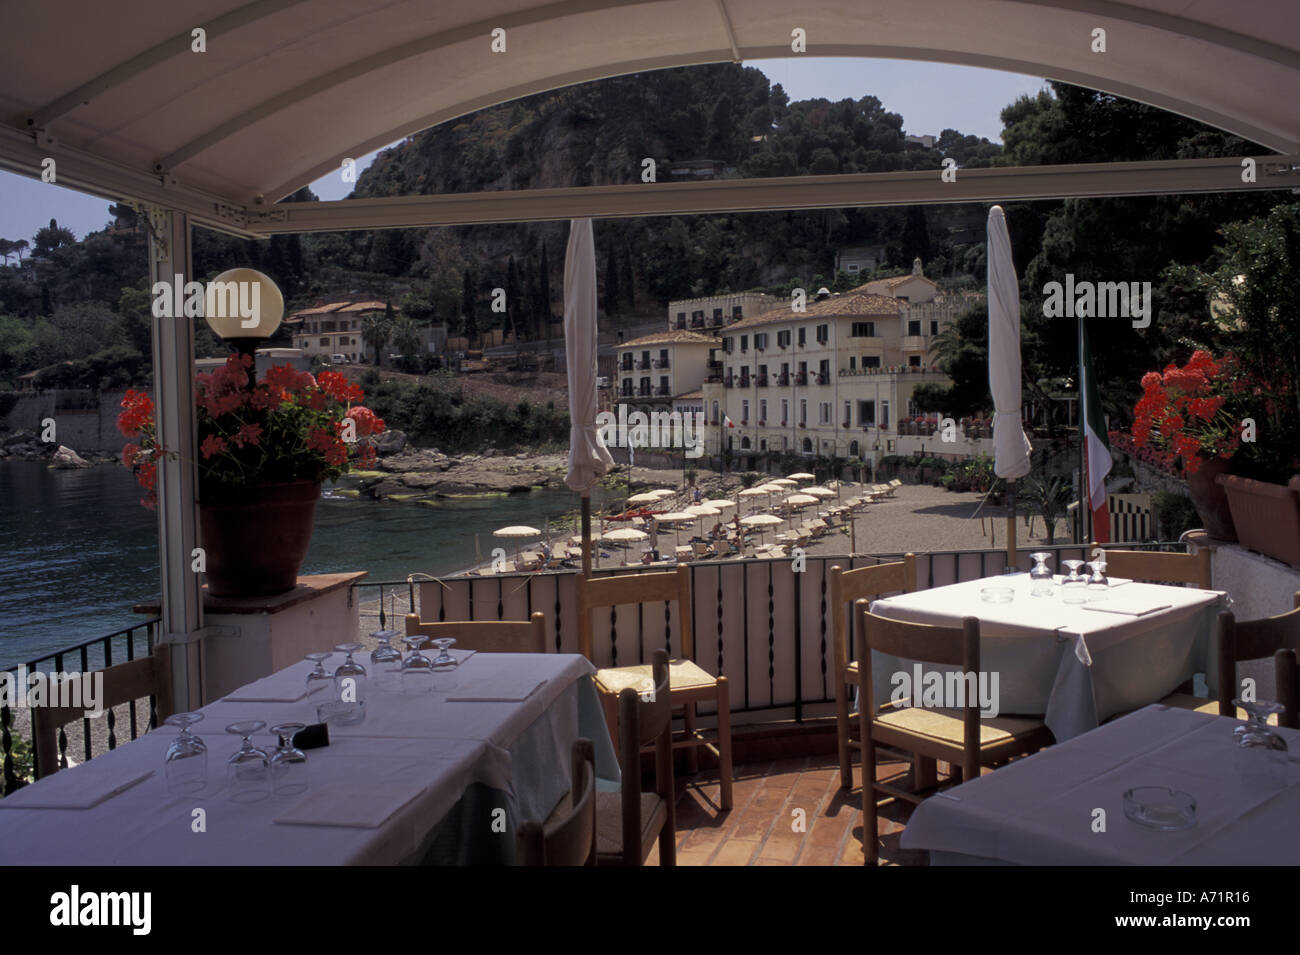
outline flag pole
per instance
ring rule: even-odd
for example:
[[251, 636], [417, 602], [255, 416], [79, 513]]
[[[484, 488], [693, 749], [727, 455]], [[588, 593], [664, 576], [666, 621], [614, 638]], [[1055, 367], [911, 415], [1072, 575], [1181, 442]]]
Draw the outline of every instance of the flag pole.
[[1086, 442], [1083, 424], [1085, 411], [1084, 386], [1085, 382], [1083, 339], [1084, 335], [1083, 316], [1077, 318], [1078, 332], [1078, 362], [1076, 424], [1076, 432], [1079, 443], [1079, 493], [1078, 542], [1086, 546], [1089, 540], [1088, 517], [1090, 513], [1090, 503], [1087, 485]]

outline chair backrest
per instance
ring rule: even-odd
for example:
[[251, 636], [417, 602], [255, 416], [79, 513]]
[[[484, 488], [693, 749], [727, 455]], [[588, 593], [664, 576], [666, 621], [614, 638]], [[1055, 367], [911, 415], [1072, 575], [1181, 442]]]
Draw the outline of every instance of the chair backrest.
[[848, 662], [848, 655], [852, 647], [851, 630], [855, 623], [854, 617], [848, 613], [857, 600], [897, 592], [909, 592], [915, 589], [916, 576], [915, 555], [909, 552], [899, 561], [868, 566], [846, 571], [838, 565], [831, 566], [829, 591], [831, 603], [834, 659], [839, 673]]
[[1236, 664], [1242, 661], [1260, 660], [1275, 656], [1279, 651], [1300, 649], [1300, 590], [1293, 595], [1293, 609], [1275, 616], [1239, 622], [1230, 611], [1219, 612], [1216, 633], [1218, 648], [1218, 698], [1220, 715], [1235, 716], [1235, 709], [1231, 701], [1241, 693], [1236, 676]]
[[[871, 614], [868, 600], [862, 599], [855, 604], [863, 623], [856, 637], [855, 646], [859, 669], [860, 700], [866, 701], [866, 712], [874, 715], [879, 707], [872, 691], [872, 650], [908, 660], [945, 666], [959, 666], [965, 677], [964, 683], [970, 691], [969, 674], [978, 682], [980, 665], [980, 621], [974, 617], [964, 617], [960, 629], [899, 621]], [[966, 692], [963, 706], [964, 770], [966, 779], [973, 779], [978, 773], [980, 741], [980, 704], [977, 692]], [[922, 689], [912, 686], [914, 696]]]
[[[1116, 550], [1103, 548], [1107, 565], [1106, 573], [1110, 577], [1130, 578], [1135, 580], [1177, 584], [1191, 583], [1202, 589], [1211, 589], [1211, 555], [1209, 549], [1201, 548], [1196, 554], [1168, 552]], [[1095, 549], [1100, 546], [1094, 541], [1091, 548]]]
[[572, 779], [570, 797], [571, 807], [568, 812], [547, 825], [534, 821], [525, 821], [520, 826], [517, 839], [517, 855], [519, 863], [526, 866], [571, 866], [596, 865], [596, 814], [594, 750], [590, 740], [580, 738], [574, 741], [572, 752]]
[[1274, 656], [1275, 681], [1277, 700], [1285, 709], [1279, 716], [1279, 726], [1300, 730], [1300, 667], [1297, 663], [1297, 651], [1292, 649], [1279, 649]]
[[455, 638], [457, 648], [485, 652], [530, 652], [541, 653], [546, 651], [545, 615], [540, 610], [532, 613], [529, 621], [451, 621], [423, 622], [417, 614], [406, 614], [405, 632], [407, 636], [422, 634], [428, 638], [422, 646], [430, 646], [432, 638]]
[[667, 825], [672, 825], [672, 803], [674, 799], [669, 659], [665, 650], [656, 648], [653, 655], [652, 671], [655, 691], [644, 696], [631, 688], [626, 688], [619, 694], [619, 759], [622, 778], [621, 807], [623, 861], [627, 864], [640, 864], [643, 828], [641, 793], [640, 753], [642, 748], [653, 743], [656, 753], [655, 792], [668, 803], [669, 815]]
[[[95, 672], [92, 676], [102, 675], [103, 695], [98, 704], [104, 710], [148, 697], [154, 697], [155, 726], [161, 723], [173, 713], [173, 701], [170, 645], [160, 644], [146, 657], [114, 665]], [[38, 776], [43, 777], [63, 769], [58, 740], [59, 730], [67, 724], [84, 717], [87, 709], [83, 706], [46, 706], [33, 708], [33, 728]], [[110, 748], [116, 745], [116, 736], [110, 732]]]
[[689, 569], [686, 564], [678, 564], [675, 569], [670, 571], [588, 578], [580, 573], [576, 578], [577, 604], [580, 650], [588, 659], [594, 662], [591, 614], [592, 609], [658, 601], [677, 602], [682, 658], [693, 659], [694, 653], [691, 614], [692, 601]]

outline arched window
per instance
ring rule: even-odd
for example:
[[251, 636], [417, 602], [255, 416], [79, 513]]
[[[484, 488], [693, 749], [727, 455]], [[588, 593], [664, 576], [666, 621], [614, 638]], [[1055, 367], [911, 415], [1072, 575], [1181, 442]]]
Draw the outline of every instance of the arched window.
[[712, 403], [712, 423], [716, 425], [720, 422], [719, 409], [719, 402], [715, 400]]
[[741, 450], [749, 450], [751, 447], [750, 437], [743, 437], [741, 441]]
[[849, 444], [849, 456], [854, 457], [859, 456], [859, 442], [855, 440]]
[[808, 454], [812, 453], [813, 449], [811, 438], [804, 438], [802, 444], [802, 449], [803, 453]]

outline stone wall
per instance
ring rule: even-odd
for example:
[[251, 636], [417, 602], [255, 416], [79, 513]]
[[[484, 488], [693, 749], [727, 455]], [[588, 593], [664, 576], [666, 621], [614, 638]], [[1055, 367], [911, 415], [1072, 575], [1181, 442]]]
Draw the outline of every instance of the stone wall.
[[44, 419], [53, 418], [55, 425], [54, 443], [63, 445], [82, 453], [117, 455], [125, 441], [115, 425], [125, 389], [97, 393], [89, 403], [98, 407], [68, 407], [87, 403], [79, 400], [87, 392], [54, 389], [21, 395], [3, 422], [7, 431], [29, 431], [41, 435]]

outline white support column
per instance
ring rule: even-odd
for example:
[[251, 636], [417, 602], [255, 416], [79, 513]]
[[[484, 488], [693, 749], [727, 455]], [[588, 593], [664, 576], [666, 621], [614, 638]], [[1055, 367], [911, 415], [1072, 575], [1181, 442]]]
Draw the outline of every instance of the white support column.
[[[158, 462], [157, 481], [161, 583], [161, 641], [173, 644], [173, 689], [177, 711], [191, 710], [203, 704], [200, 691], [200, 639], [204, 625], [200, 576], [191, 570], [193, 549], [199, 545], [196, 419], [194, 393], [194, 331], [192, 318], [153, 318], [154, 405], [159, 443], [174, 454]], [[174, 282], [178, 273], [184, 283], [192, 278], [190, 218], [183, 213], [151, 207], [147, 209], [150, 228], [150, 282]]]

